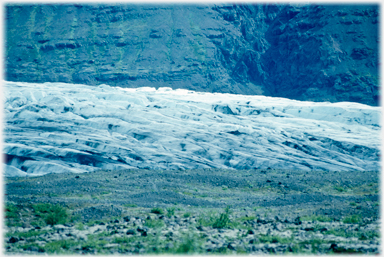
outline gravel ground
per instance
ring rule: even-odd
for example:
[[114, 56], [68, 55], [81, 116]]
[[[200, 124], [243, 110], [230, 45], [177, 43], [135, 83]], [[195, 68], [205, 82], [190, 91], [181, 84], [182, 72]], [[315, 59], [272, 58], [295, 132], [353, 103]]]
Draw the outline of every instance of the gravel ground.
[[[121, 170], [74, 174], [51, 174], [39, 177], [6, 179], [6, 202], [18, 210], [15, 218], [8, 217], [5, 240], [6, 253], [144, 253], [248, 253], [379, 253], [379, 175], [377, 171], [347, 172], [314, 171], [310, 172], [271, 170], [199, 170], [177, 171], [147, 170]], [[39, 203], [59, 204], [64, 207], [72, 218], [58, 225], [48, 225], [41, 221], [33, 206]], [[153, 208], [160, 210], [157, 215]], [[222, 226], [217, 226], [217, 221], [221, 222]]]

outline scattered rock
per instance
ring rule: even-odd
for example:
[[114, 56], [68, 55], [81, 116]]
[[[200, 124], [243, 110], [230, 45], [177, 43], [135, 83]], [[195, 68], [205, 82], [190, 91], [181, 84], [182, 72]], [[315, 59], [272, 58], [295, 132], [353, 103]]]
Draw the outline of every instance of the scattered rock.
[[11, 237], [9, 240], [9, 243], [15, 243], [19, 241], [19, 239], [15, 237]]
[[233, 245], [232, 243], [229, 243], [227, 246], [228, 249], [235, 251], [236, 249]]
[[135, 230], [131, 229], [130, 229], [125, 233], [128, 235], [135, 235], [136, 234]]

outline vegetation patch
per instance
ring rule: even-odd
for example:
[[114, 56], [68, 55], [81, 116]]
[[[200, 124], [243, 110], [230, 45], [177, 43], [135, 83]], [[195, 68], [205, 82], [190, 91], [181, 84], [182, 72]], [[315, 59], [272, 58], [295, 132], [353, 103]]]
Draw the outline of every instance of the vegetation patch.
[[46, 243], [43, 249], [48, 253], [51, 254], [55, 254], [66, 253], [71, 247], [76, 245], [77, 243], [76, 241], [72, 240], [57, 240], [59, 241], [55, 241], [47, 243]]
[[169, 207], [171, 208], [167, 208], [167, 217], [169, 218], [174, 215], [175, 215], [175, 207]]
[[353, 224], [357, 224], [362, 222], [362, 217], [359, 215], [351, 215], [349, 216], [348, 216], [343, 219], [343, 223]]
[[230, 221], [229, 216], [230, 212], [230, 208], [231, 207], [227, 206], [224, 213], [221, 213], [219, 218], [215, 220], [213, 224], [212, 225], [213, 228], [222, 228], [227, 227]]
[[68, 215], [67, 210], [63, 207], [59, 205], [58, 204], [54, 205], [47, 203], [40, 203], [32, 205], [35, 212], [35, 216], [39, 216], [43, 217], [44, 220], [47, 225], [50, 225], [63, 224], [67, 221]]
[[164, 222], [161, 220], [155, 220], [149, 219], [151, 220], [146, 220], [145, 222], [145, 226], [149, 227], [150, 228], [161, 228], [165, 226]]
[[258, 239], [263, 243], [274, 243], [287, 244], [292, 242], [293, 240], [292, 238], [280, 237], [281, 236], [264, 235], [260, 235]]
[[331, 217], [322, 215], [312, 215], [310, 216], [302, 216], [300, 219], [303, 221], [313, 221], [326, 222], [330, 222], [334, 220]]
[[153, 208], [151, 209], [151, 213], [158, 214], [164, 214], [164, 212], [162, 208], [154, 207], [156, 208]]

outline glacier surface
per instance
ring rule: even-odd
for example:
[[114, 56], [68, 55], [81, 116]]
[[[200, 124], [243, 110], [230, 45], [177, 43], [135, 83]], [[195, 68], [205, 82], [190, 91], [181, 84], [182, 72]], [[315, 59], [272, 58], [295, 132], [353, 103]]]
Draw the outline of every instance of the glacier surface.
[[64, 83], [28, 83], [3, 81], [4, 101], [4, 176], [30, 176], [51, 173], [72, 172], [77, 173], [105, 169], [141, 168], [146, 169], [190, 169], [199, 168], [254, 169], [258, 168], [314, 170], [378, 170], [380, 166], [380, 126], [381, 108], [347, 102], [337, 103], [309, 102], [262, 96], [235, 95], [216, 93], [202, 93], [179, 89], [163, 88], [139, 88], [135, 89], [112, 87], [106, 85], [92, 86]]

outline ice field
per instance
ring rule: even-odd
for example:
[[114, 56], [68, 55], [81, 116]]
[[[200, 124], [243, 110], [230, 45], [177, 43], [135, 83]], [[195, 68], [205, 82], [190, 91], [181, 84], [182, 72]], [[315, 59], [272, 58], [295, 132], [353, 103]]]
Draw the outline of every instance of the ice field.
[[63, 83], [25, 83], [4, 81], [3, 86], [4, 113], [3, 118], [3, 151], [5, 158], [4, 171], [6, 176], [18, 176], [41, 175], [48, 173], [73, 172], [77, 173], [103, 169], [193, 169], [197, 168], [252, 169], [260, 168], [314, 170], [376, 170], [380, 168], [380, 124], [381, 108], [348, 102], [336, 103], [298, 101], [273, 97], [194, 92], [180, 89], [162, 88], [140, 88], [134, 89], [104, 86], [92, 86]]

